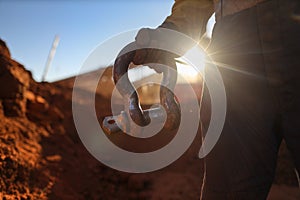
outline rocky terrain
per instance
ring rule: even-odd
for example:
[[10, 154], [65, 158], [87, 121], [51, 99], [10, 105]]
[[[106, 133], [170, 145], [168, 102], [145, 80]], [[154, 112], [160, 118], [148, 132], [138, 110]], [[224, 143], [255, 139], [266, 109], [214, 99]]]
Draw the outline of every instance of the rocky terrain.
[[[38, 83], [33, 80], [30, 72], [26, 70], [24, 66], [12, 59], [9, 50], [4, 42], [0, 39], [0, 199], [8, 200], [13, 199], [73, 199], [178, 199], [198, 199], [200, 194], [201, 180], [203, 175], [202, 162], [196, 157], [201, 144], [200, 133], [196, 136], [194, 143], [182, 157], [169, 166], [159, 171], [143, 174], [130, 174], [117, 171], [103, 165], [89, 154], [81, 142], [77, 134], [72, 117], [72, 93], [74, 78], [71, 78], [53, 83]], [[300, 195], [295, 187], [297, 184], [290, 158], [284, 145], [280, 151], [279, 163], [275, 183], [270, 196], [270, 200], [283, 199], [300, 199]], [[110, 114], [110, 101], [108, 97], [111, 93], [112, 87], [106, 87], [106, 93], [96, 92], [96, 107], [100, 119]], [[142, 148], [139, 140], [134, 140], [123, 134], [109, 136], [111, 140], [125, 148], [130, 147]], [[171, 139], [173, 133], [157, 137], [162, 144]], [[148, 146], [157, 144], [156, 140], [145, 141]], [[103, 91], [104, 86], [100, 83], [98, 87]], [[109, 69], [105, 74], [110, 77]], [[85, 102], [84, 95], [81, 102]]]

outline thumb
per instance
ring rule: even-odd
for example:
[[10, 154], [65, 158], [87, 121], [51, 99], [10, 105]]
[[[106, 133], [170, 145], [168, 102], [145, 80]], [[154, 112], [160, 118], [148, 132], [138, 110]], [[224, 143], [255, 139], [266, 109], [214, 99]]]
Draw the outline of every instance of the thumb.
[[138, 46], [143, 47], [147, 47], [150, 43], [152, 38], [151, 37], [151, 32], [154, 30], [147, 28], [143, 28], [141, 29], [140, 29], [135, 38], [135, 40]]

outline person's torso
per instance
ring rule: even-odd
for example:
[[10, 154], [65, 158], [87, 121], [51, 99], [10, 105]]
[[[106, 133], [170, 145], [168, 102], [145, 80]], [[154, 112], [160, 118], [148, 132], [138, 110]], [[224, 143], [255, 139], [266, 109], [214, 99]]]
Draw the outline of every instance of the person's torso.
[[241, 11], [252, 7], [266, 0], [213, 0], [214, 2], [216, 17], [218, 19], [219, 19], [225, 16], [233, 14]]

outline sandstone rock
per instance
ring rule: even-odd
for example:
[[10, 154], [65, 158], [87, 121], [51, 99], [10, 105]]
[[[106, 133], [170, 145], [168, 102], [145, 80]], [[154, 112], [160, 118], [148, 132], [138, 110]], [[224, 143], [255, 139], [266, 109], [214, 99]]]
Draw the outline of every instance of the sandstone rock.
[[2, 55], [6, 57], [10, 57], [9, 58], [11, 57], [9, 50], [4, 41], [0, 39], [0, 55]]
[[0, 101], [0, 117], [2, 117], [4, 115], [3, 110], [3, 106], [1, 98]]
[[11, 60], [9, 60], [3, 57], [0, 57], [0, 98], [14, 98], [18, 96], [19, 95], [23, 96], [24, 91], [29, 87], [30, 78], [31, 78], [29, 73], [25, 70], [23, 66], [16, 62]]
[[49, 119], [56, 120], [60, 120], [64, 118], [64, 115], [63, 114], [58, 108], [54, 106], [50, 106], [48, 112], [47, 112]]
[[10, 59], [10, 54], [8, 49], [5, 43], [0, 39], [0, 98], [2, 101], [3, 110], [5, 115], [10, 117], [25, 116], [26, 106], [26, 98], [24, 98], [24, 93], [29, 87], [30, 82], [31, 78], [31, 74], [20, 64], [14, 60]]
[[38, 120], [36, 119], [43, 120], [51, 120], [51, 121], [55, 120], [59, 120], [63, 118], [64, 117], [60, 110], [56, 107], [54, 106], [50, 106], [48, 102], [42, 97], [38, 95], [36, 95], [32, 92], [30, 91], [26, 91], [25, 93], [25, 97], [27, 100], [26, 108], [27, 108], [26, 114], [29, 119], [34, 120]]
[[44, 98], [38, 95], [35, 95], [33, 92], [29, 91], [25, 91], [25, 97], [27, 100], [27, 109], [32, 113], [36, 112], [41, 113], [43, 113], [47, 111], [49, 107], [49, 105]]
[[26, 106], [26, 100], [23, 98], [18, 98], [14, 99], [4, 99], [2, 102], [4, 115], [8, 117], [20, 117], [25, 116]]
[[57, 162], [61, 161], [62, 157], [59, 155], [48, 155], [50, 156], [46, 156], [46, 160], [52, 162]]

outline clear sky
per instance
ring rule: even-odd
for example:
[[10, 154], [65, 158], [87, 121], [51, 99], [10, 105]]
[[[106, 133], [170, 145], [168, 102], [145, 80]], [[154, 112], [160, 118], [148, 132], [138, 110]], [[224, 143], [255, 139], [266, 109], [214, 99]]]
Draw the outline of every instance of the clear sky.
[[0, 0], [0, 36], [7, 44], [14, 59], [21, 63], [32, 72], [35, 79], [40, 81], [49, 52], [55, 35], [60, 35], [60, 42], [46, 80], [52, 81], [75, 75], [79, 70], [82, 64], [91, 51], [100, 43], [118, 33], [143, 27], [155, 27], [162, 23], [165, 18], [171, 13], [171, 8], [173, 4], [174, 0], [130, 0], [126, 1], [118, 0], [92, 0], [88, 1], [80, 0], [52, 0], [54, 1], [46, 0]]

